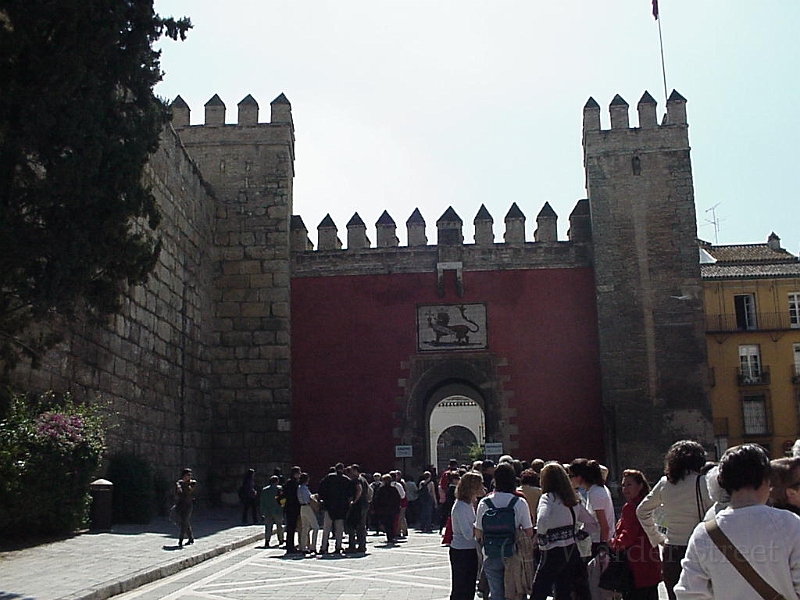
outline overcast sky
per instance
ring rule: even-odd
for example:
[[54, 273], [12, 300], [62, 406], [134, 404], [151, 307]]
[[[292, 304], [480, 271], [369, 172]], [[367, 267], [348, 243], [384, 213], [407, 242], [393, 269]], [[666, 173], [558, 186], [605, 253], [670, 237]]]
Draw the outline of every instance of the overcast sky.
[[[465, 242], [473, 242], [473, 218], [483, 202], [494, 218], [496, 242], [502, 241], [504, 216], [514, 201], [525, 214], [527, 239], [532, 242], [536, 215], [547, 201], [559, 216], [559, 239], [566, 239], [569, 212], [585, 193], [581, 140], [582, 107], [591, 95], [601, 105], [603, 128], [609, 127], [607, 106], [617, 92], [631, 105], [631, 124], [636, 124], [635, 106], [645, 89], [658, 101], [659, 119], [665, 108], [657, 24], [651, 13], [651, 0], [394, 0], [226, 0], [155, 0], [156, 11], [163, 16], [188, 16], [195, 25], [185, 42], [163, 42], [162, 68], [166, 75], [155, 91], [171, 101], [179, 93], [192, 108], [192, 124], [203, 123], [204, 103], [217, 92], [227, 106], [228, 122], [236, 122], [236, 104], [249, 93], [260, 103], [261, 121], [269, 121], [269, 103], [282, 92], [291, 101], [296, 133], [294, 213], [301, 215], [315, 244], [317, 224], [330, 212], [346, 244], [346, 224], [357, 210], [375, 244], [374, 224], [385, 208], [394, 219], [403, 245], [406, 219], [418, 207], [427, 223], [429, 243], [436, 243], [435, 222], [450, 205], [464, 221]], [[800, 211], [794, 181], [798, 171], [797, 146], [800, 121], [800, 3], [796, 0], [659, 0], [668, 90], [676, 89], [686, 98], [700, 238], [715, 242], [714, 213], [719, 244], [764, 242], [774, 230], [791, 253], [800, 251]]]

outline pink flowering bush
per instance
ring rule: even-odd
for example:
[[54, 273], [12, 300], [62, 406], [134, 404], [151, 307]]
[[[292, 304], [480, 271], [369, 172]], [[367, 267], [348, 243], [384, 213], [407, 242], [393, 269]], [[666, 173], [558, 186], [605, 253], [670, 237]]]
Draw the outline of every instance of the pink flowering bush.
[[0, 421], [0, 533], [7, 535], [52, 534], [71, 533], [85, 524], [90, 504], [89, 484], [97, 474], [105, 448], [104, 439], [104, 424], [99, 410], [95, 407], [74, 402], [71, 397], [49, 393], [41, 395], [16, 396], [12, 400], [8, 412]]

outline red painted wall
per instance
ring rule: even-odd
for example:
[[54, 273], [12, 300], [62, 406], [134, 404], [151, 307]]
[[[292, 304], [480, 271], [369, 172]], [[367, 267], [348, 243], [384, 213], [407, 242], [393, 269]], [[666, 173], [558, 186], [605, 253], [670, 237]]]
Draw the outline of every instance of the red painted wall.
[[446, 297], [438, 296], [434, 273], [296, 278], [292, 280], [292, 454], [315, 483], [334, 462], [359, 462], [367, 471], [385, 471], [395, 465], [393, 430], [398, 426], [396, 398], [404, 392], [397, 381], [409, 375], [400, 365], [416, 352], [416, 309], [419, 304], [486, 303], [489, 350], [509, 363], [500, 373], [508, 378], [503, 389], [515, 393], [509, 403], [518, 413], [511, 423], [517, 425], [519, 448], [512, 453], [519, 459], [543, 458], [564, 461], [580, 456], [603, 459], [602, 412], [594, 284], [591, 268], [464, 272], [464, 297], [456, 296], [454, 278], [446, 282]]

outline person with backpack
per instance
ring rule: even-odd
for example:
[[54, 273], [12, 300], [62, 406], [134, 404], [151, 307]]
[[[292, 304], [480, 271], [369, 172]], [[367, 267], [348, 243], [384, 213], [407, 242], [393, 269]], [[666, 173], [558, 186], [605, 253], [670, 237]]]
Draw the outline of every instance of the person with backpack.
[[[540, 474], [541, 496], [537, 512], [537, 535], [540, 552], [530, 600], [546, 600], [555, 586], [555, 599], [570, 599], [573, 589], [578, 600], [591, 600], [587, 570], [577, 545], [578, 536], [587, 536], [599, 530], [599, 524], [593, 515], [584, 507], [573, 487], [567, 472], [562, 465], [554, 461], [545, 465]], [[583, 529], [577, 529], [577, 522], [583, 523]]]
[[527, 500], [515, 494], [516, 486], [516, 474], [512, 464], [504, 463], [496, 467], [494, 474], [494, 491], [481, 499], [476, 512], [475, 537], [483, 550], [483, 569], [489, 585], [490, 595], [493, 600], [505, 600], [505, 559], [512, 557], [515, 550], [517, 532], [521, 529], [527, 537], [532, 537], [534, 531]]

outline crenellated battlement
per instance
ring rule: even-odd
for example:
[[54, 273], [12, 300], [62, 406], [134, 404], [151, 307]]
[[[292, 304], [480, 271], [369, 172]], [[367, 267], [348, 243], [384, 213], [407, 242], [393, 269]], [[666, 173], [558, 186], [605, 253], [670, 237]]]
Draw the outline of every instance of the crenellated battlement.
[[[226, 123], [226, 105], [218, 95], [214, 94], [204, 105], [204, 124], [191, 127], [233, 127], [252, 126], [287, 125], [293, 126], [291, 105], [283, 92], [270, 103], [270, 123], [259, 123], [259, 103], [249, 94], [237, 104], [238, 112], [238, 121], [235, 125]], [[171, 104], [172, 114], [172, 125], [177, 130], [190, 126], [191, 108], [179, 94]]]
[[[657, 122], [657, 102], [646, 90], [637, 104], [638, 121], [639, 127], [634, 129], [646, 130], [674, 126], [687, 125], [686, 108], [686, 99], [677, 92], [673, 90], [667, 101], [666, 112], [660, 125]], [[583, 129], [584, 137], [591, 132], [623, 130], [631, 129], [629, 118], [629, 104], [617, 93], [609, 104], [610, 130], [601, 130], [601, 107], [591, 96], [583, 108]]]
[[[437, 234], [436, 246], [461, 246], [465, 244], [462, 219], [451, 206], [436, 220]], [[531, 243], [526, 236], [526, 216], [516, 203], [512, 204], [504, 218], [505, 230], [502, 243], [508, 246], [523, 246]], [[547, 201], [536, 217], [537, 228], [533, 232], [532, 244], [558, 243], [557, 226], [558, 216]], [[375, 224], [375, 250], [400, 247], [396, 223], [387, 210], [383, 212]], [[479, 247], [494, 247], [502, 244], [496, 243], [493, 228], [494, 218], [482, 204], [473, 220], [475, 233], [473, 245]], [[320, 252], [344, 250], [337, 225], [328, 213], [317, 227], [317, 242], [316, 251]], [[570, 216], [569, 242], [585, 243], [591, 241], [591, 227], [588, 217], [588, 210], [582, 209], [587, 200], [580, 200]], [[356, 212], [347, 224], [347, 245], [345, 251], [362, 251], [372, 249], [366, 224]], [[428, 247], [427, 239], [425, 234], [426, 222], [419, 209], [415, 208], [405, 223], [409, 248]], [[291, 251], [296, 252], [314, 251], [315, 247], [308, 235], [308, 229], [300, 216], [294, 215], [291, 222]]]
[[181, 96], [177, 96], [171, 105], [172, 113], [172, 125], [189, 153], [198, 164], [205, 177], [212, 185], [220, 198], [233, 197], [240, 201], [245, 197], [254, 199], [259, 195], [258, 188], [263, 186], [266, 182], [294, 174], [294, 146], [295, 140], [291, 104], [282, 92], [270, 104], [270, 123], [259, 123], [259, 104], [250, 93], [238, 103], [238, 122], [234, 124], [226, 123], [226, 105], [218, 95], [214, 94], [204, 105], [205, 119], [203, 124], [190, 125], [191, 109]]

